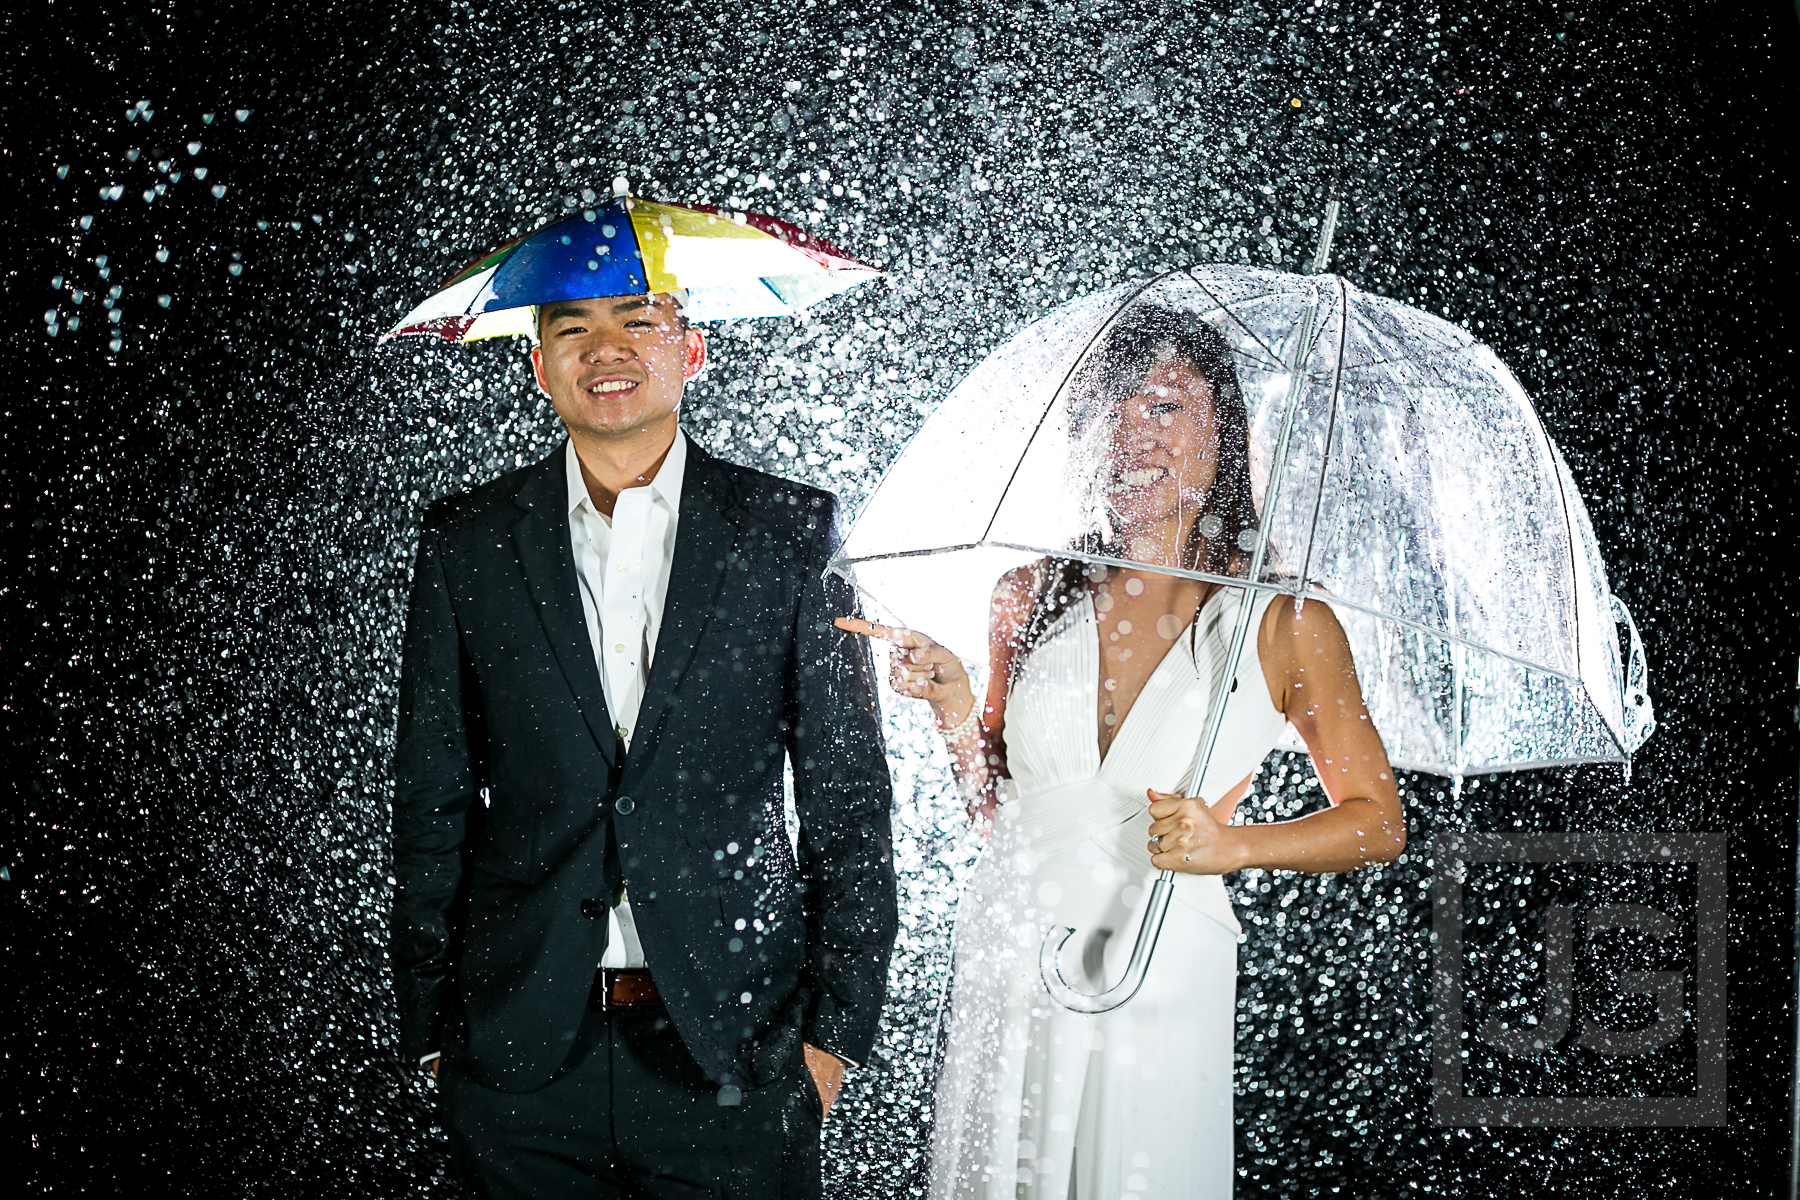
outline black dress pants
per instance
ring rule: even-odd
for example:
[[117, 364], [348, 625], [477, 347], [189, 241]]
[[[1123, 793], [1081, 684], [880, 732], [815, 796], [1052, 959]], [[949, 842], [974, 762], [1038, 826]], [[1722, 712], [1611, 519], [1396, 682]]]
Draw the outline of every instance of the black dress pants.
[[442, 1107], [456, 1164], [470, 1193], [485, 1200], [700, 1200], [817, 1200], [821, 1193], [820, 1106], [817, 1090], [802, 1064], [791, 1081], [743, 1091], [737, 1106], [719, 1105], [719, 1088], [703, 1074], [660, 1007], [588, 1012], [562, 1074], [539, 1090], [518, 1094], [495, 1091], [476, 1083], [450, 1054], [438, 1081]]

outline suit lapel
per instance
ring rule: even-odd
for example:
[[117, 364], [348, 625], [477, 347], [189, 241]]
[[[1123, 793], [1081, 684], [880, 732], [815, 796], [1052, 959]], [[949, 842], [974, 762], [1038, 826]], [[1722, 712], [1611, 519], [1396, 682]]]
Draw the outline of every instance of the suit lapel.
[[726, 566], [726, 558], [735, 545], [738, 531], [728, 481], [718, 462], [690, 439], [668, 588], [655, 653], [636, 727], [644, 736], [634, 737], [634, 758], [646, 753], [659, 723], [688, 668], [698, 640], [716, 604]]
[[564, 452], [560, 449], [534, 468], [514, 499], [527, 512], [510, 527], [516, 550], [537, 614], [574, 698], [603, 755], [616, 766], [618, 745], [583, 613], [571, 543]]

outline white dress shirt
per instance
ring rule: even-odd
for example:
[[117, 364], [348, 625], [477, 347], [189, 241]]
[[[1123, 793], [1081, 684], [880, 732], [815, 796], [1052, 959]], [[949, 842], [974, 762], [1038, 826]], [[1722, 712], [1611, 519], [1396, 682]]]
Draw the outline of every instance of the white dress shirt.
[[[610, 520], [593, 505], [572, 440], [566, 448], [566, 471], [572, 548], [586, 624], [610, 713], [621, 741], [629, 746], [641, 706], [663, 614], [675, 544], [686, 455], [686, 435], [680, 430], [651, 483], [620, 492]], [[627, 896], [611, 909], [608, 947], [599, 966], [610, 968], [642, 968], [645, 964]]]

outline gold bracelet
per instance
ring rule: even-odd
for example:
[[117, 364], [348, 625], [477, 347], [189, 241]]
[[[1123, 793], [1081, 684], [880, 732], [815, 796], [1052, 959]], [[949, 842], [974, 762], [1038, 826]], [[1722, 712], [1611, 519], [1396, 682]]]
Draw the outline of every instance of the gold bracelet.
[[964, 739], [978, 723], [982, 705], [977, 701], [972, 699], [971, 707], [965, 717], [952, 727], [937, 726], [938, 733], [949, 743]]

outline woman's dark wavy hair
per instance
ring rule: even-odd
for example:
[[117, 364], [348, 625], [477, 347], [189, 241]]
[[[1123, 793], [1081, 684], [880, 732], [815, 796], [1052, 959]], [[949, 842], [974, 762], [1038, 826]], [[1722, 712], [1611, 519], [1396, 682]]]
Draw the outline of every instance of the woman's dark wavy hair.
[[[1249, 466], [1249, 439], [1247, 413], [1227, 341], [1215, 328], [1195, 315], [1151, 303], [1137, 305], [1122, 314], [1071, 379], [1071, 419], [1076, 435], [1097, 421], [1112, 421], [1123, 403], [1139, 391], [1148, 372], [1158, 363], [1174, 358], [1193, 368], [1212, 385], [1219, 456], [1217, 472], [1206, 499], [1188, 531], [1180, 566], [1219, 575], [1231, 574], [1248, 556], [1238, 543], [1242, 532], [1258, 527]], [[1020, 640], [1025, 648], [1033, 645], [1083, 592], [1083, 576], [1090, 566], [1076, 559], [1053, 558], [1042, 561], [1036, 570], [1034, 609]], [[1069, 548], [1081, 552], [1118, 557], [1117, 550], [1097, 527], [1082, 536]], [[1208, 538], [1200, 530], [1213, 517], [1218, 518], [1216, 535]]]

